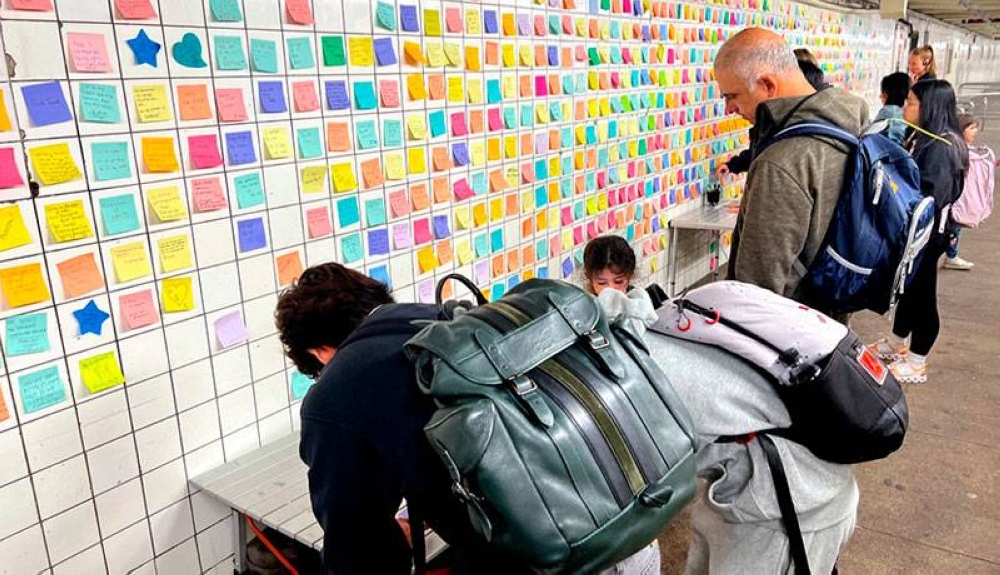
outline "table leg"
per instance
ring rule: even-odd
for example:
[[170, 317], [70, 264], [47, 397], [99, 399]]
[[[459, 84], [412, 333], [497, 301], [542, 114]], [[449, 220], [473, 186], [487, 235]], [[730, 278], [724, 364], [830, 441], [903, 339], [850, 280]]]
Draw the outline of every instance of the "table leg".
[[717, 281], [719, 274], [719, 270], [721, 250], [721, 233], [717, 230], [712, 230], [711, 232], [713, 240], [716, 244], [715, 251], [715, 256], [716, 260], [712, 275], [712, 282]]
[[668, 261], [670, 277], [668, 297], [675, 297], [676, 293], [676, 287], [677, 267], [676, 263], [677, 257], [677, 241], [678, 231], [676, 227], [671, 226], [670, 239], [670, 244], [668, 250]]
[[239, 511], [232, 509], [232, 516], [235, 523], [234, 538], [234, 560], [236, 573], [241, 575], [247, 572], [248, 567], [247, 546], [249, 542], [248, 532], [248, 528], [243, 516]]

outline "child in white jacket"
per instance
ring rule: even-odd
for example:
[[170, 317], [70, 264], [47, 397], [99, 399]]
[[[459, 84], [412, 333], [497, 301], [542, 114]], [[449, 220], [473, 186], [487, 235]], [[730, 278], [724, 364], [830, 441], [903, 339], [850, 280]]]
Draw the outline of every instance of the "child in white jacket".
[[627, 319], [641, 336], [658, 318], [647, 292], [631, 285], [636, 269], [636, 256], [632, 248], [623, 237], [612, 235], [595, 238], [588, 243], [584, 252], [584, 288], [598, 299], [607, 315], [608, 321], [612, 323], [619, 319]]

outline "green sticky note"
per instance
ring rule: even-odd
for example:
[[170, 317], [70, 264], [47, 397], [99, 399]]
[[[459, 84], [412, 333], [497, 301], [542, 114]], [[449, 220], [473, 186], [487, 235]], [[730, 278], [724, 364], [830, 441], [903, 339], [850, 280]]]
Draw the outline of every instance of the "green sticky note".
[[363, 150], [377, 148], [379, 144], [375, 120], [369, 120], [367, 121], [359, 121], [356, 125], [358, 147]]
[[370, 226], [376, 226], [386, 224], [386, 213], [384, 200], [380, 198], [365, 200], [365, 210], [367, 225]]
[[224, 22], [240, 22], [243, 18], [240, 9], [240, 0], [210, 0], [210, 10], [215, 21]]
[[384, 145], [389, 148], [402, 146], [403, 142], [402, 137], [402, 124], [400, 120], [390, 119], [383, 120], [383, 131]]
[[293, 399], [299, 399], [303, 398], [310, 387], [314, 384], [314, 380], [303, 374], [297, 370], [294, 370], [291, 375], [291, 382], [290, 386]]
[[358, 232], [345, 237], [341, 241], [341, 252], [343, 257], [344, 263], [350, 264], [363, 259], [363, 244], [361, 236]]
[[298, 38], [290, 38], [286, 41], [290, 66], [294, 70], [315, 68], [315, 60], [311, 43], [309, 38], [303, 37]]
[[116, 85], [83, 83], [79, 87], [81, 117], [85, 122], [106, 123], [119, 123], [121, 119]]
[[348, 227], [360, 223], [360, 217], [358, 201], [355, 197], [343, 198], [337, 202], [337, 207], [338, 221], [341, 227]]
[[235, 177], [233, 181], [237, 198], [237, 204], [240, 209], [245, 209], [254, 207], [263, 204], [265, 201], [264, 192], [261, 184], [260, 175], [255, 172]]
[[132, 178], [131, 163], [129, 157], [128, 142], [94, 142], [91, 147], [94, 166], [95, 178], [99, 181], [103, 181]]
[[390, 31], [396, 31], [396, 13], [394, 5], [385, 2], [379, 1], [377, 5], [376, 14], [376, 19], [379, 25], [383, 28]]
[[47, 330], [48, 324], [48, 317], [45, 312], [14, 316], [6, 319], [6, 326], [5, 349], [8, 356], [15, 356], [42, 353], [50, 350], [50, 343]]
[[373, 82], [365, 82], [358, 82], [354, 84], [354, 97], [356, 106], [360, 110], [376, 109], [377, 105], [377, 99]]
[[30, 414], [63, 402], [66, 398], [66, 391], [61, 375], [57, 366], [52, 366], [20, 376], [17, 380], [25, 413]]
[[321, 42], [324, 66], [342, 66], [346, 64], [346, 58], [344, 46], [344, 40], [342, 36], [323, 36]]
[[254, 71], [265, 73], [277, 73], [278, 69], [276, 45], [274, 41], [252, 38], [250, 41], [250, 47], [251, 61]]
[[323, 147], [319, 128], [301, 128], [297, 130], [297, 138], [299, 146], [299, 155], [300, 159], [309, 159], [319, 157], [323, 155]]
[[243, 70], [247, 69], [247, 63], [242, 41], [239, 36], [214, 36], [214, 47], [216, 64], [219, 70]]
[[131, 232], [141, 228], [135, 204], [135, 198], [131, 193], [102, 198], [99, 201], [101, 216], [107, 235], [116, 235]]

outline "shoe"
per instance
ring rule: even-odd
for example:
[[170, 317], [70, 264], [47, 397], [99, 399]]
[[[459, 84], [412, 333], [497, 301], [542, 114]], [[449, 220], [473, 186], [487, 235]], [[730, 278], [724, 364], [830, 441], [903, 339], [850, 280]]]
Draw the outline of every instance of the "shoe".
[[974, 263], [956, 256], [955, 258], [944, 258], [943, 268], [948, 269], [967, 271], [972, 269], [975, 265]]
[[891, 364], [889, 368], [896, 380], [901, 383], [927, 383], [926, 364], [915, 365], [904, 359]]
[[881, 338], [868, 346], [870, 351], [884, 361], [897, 361], [905, 359], [909, 351], [908, 346], [904, 344], [903, 346], [899, 347], [896, 346], [886, 338]]

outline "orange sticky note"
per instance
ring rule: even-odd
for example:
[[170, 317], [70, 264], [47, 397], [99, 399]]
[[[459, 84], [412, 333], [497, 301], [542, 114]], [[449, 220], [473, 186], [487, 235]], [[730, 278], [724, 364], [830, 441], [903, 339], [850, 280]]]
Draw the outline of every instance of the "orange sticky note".
[[0, 269], [0, 288], [5, 296], [8, 307], [13, 308], [49, 301], [51, 297], [43, 275], [40, 263], [32, 263]]
[[432, 183], [434, 200], [435, 204], [449, 202], [452, 198], [449, 178], [445, 177], [434, 178]]
[[489, 179], [491, 186], [492, 191], [501, 191], [507, 187], [506, 180], [502, 170], [495, 170], [490, 173]]
[[407, 76], [406, 80], [408, 92], [411, 100], [423, 100], [426, 96], [426, 92], [424, 84], [423, 75], [419, 74], [411, 74]]
[[453, 163], [447, 147], [437, 147], [432, 150], [432, 154], [433, 164], [435, 171], [442, 171], [447, 170], [453, 167]]
[[479, 54], [479, 46], [467, 46], [465, 50], [466, 68], [469, 71], [481, 71], [481, 64]]
[[179, 167], [174, 144], [174, 139], [171, 137], [145, 137], [141, 139], [141, 145], [144, 163], [148, 171], [154, 173], [169, 173], [178, 171]]
[[443, 265], [450, 263], [453, 259], [453, 248], [450, 240], [446, 239], [438, 243], [436, 251], [438, 261]]
[[292, 284], [303, 272], [303, 266], [299, 251], [296, 251], [276, 257], [276, 265], [278, 272], [279, 285], [283, 286]]
[[414, 65], [421, 65], [426, 63], [426, 60], [423, 54], [422, 48], [420, 44], [415, 42], [406, 41], [403, 46], [404, 50], [404, 54], [408, 63]]
[[348, 123], [336, 123], [332, 122], [327, 124], [327, 149], [332, 152], [347, 151], [351, 150], [352, 144], [348, 126]]
[[364, 182], [366, 188], [370, 188], [381, 185], [385, 180], [383, 175], [381, 163], [378, 158], [374, 158], [362, 162], [361, 165], [362, 174]]
[[211, 119], [212, 115], [210, 104], [208, 98], [207, 86], [204, 84], [194, 84], [190, 85], [178, 85], [176, 90], [178, 102], [180, 119], [183, 121], [190, 121], [207, 119]]
[[3, 393], [0, 393], [0, 423], [8, 419], [10, 415], [7, 407], [5, 401]]
[[12, 127], [6, 104], [6, 100], [4, 90], [0, 88], [0, 132], [4, 132], [11, 131]]
[[410, 193], [413, 209], [418, 211], [428, 208], [430, 205], [430, 200], [426, 184], [414, 184], [410, 188]]
[[57, 268], [63, 288], [63, 292], [66, 298], [73, 298], [103, 288], [105, 284], [103, 277], [96, 263], [93, 253], [86, 253], [79, 256], [74, 257], [57, 264]]
[[428, 76], [427, 80], [428, 86], [429, 98], [432, 100], [441, 100], [445, 98], [445, 82], [443, 74], [434, 74]]

